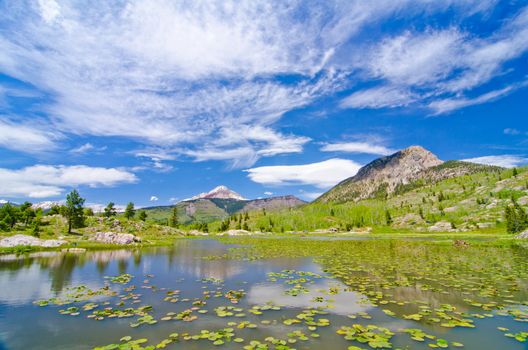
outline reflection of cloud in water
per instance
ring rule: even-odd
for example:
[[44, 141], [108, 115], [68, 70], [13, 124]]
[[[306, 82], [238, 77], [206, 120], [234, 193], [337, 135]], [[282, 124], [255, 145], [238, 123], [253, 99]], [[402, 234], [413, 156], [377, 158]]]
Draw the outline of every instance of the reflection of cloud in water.
[[0, 273], [0, 284], [3, 288], [0, 288], [0, 302], [12, 305], [20, 305], [38, 299], [52, 297], [52, 292], [50, 289], [50, 281], [47, 275], [43, 273], [38, 265], [33, 264], [31, 267], [19, 270], [12, 274]]
[[12, 254], [0, 255], [0, 262], [11, 262], [19, 260], [22, 260], [30, 258], [48, 258], [56, 256], [61, 254], [60, 252], [52, 251], [43, 251], [41, 252], [35, 252], [27, 254]]
[[[309, 293], [302, 293], [296, 296], [293, 296], [285, 294], [286, 290], [294, 286], [278, 284], [260, 284], [252, 286], [248, 293], [248, 302], [252, 304], [264, 304], [268, 302], [287, 307], [304, 308], [322, 306], [326, 305], [326, 302], [321, 303], [313, 302], [312, 299], [319, 296], [324, 298], [334, 300], [330, 303], [335, 307], [324, 310], [331, 313], [344, 316], [367, 310], [372, 308], [364, 295], [356, 292], [344, 291], [345, 285], [337, 281], [323, 280], [316, 283], [308, 285]], [[323, 289], [327, 290], [331, 287], [338, 287], [340, 291], [339, 294], [331, 295], [321, 293], [317, 290]]]

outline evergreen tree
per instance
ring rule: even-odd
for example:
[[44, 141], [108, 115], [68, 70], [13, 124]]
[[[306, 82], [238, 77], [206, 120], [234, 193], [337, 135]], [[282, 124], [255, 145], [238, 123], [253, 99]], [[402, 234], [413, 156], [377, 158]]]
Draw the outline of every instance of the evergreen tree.
[[129, 202], [126, 207], [124, 214], [125, 218], [130, 219], [132, 219], [135, 215], [135, 211], [134, 204], [131, 202]]
[[512, 175], [514, 177], [516, 177], [518, 175], [518, 171], [517, 168], [513, 168]]
[[147, 215], [146, 211], [142, 210], [140, 210], [138, 216], [139, 220], [144, 221], [146, 220], [147, 216]]
[[393, 221], [390, 213], [388, 209], [385, 212], [386, 225], [387, 224], [389, 226], [391, 225]]
[[107, 206], [104, 209], [104, 214], [103, 212], [104, 217], [109, 218], [115, 216], [116, 216], [117, 212], [115, 206], [116, 205], [112, 202], [109, 202]]
[[176, 206], [173, 207], [171, 218], [170, 216], [169, 226], [177, 228], [179, 226], [178, 217], [178, 211]]
[[505, 207], [505, 217], [507, 228], [507, 232], [512, 233], [517, 233], [521, 232], [527, 228], [528, 228], [528, 214], [512, 197], [512, 205]]
[[80, 195], [78, 191], [74, 189], [68, 194], [66, 198], [65, 215], [68, 221], [68, 233], [71, 233], [71, 228], [78, 228], [84, 226], [84, 214], [83, 207], [85, 200]]

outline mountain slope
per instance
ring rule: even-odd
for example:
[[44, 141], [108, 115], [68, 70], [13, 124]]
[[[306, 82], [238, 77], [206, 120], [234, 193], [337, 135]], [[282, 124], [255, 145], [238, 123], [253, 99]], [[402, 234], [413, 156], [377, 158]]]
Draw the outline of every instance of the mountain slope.
[[[222, 220], [234, 214], [264, 209], [271, 211], [296, 207], [307, 203], [293, 196], [279, 196], [269, 198], [250, 200], [240, 200], [229, 198], [202, 198], [191, 200], [186, 200], [176, 204], [178, 215], [178, 221], [183, 224], [188, 224], [196, 222], [206, 223], [218, 220]], [[172, 214], [174, 206], [159, 206], [155, 207], [144, 208], [151, 219], [162, 221], [166, 221]]]
[[350, 201], [357, 201], [369, 198], [376, 198], [385, 199], [390, 195], [404, 192], [422, 186], [427, 183], [440, 181], [444, 179], [485, 171], [498, 171], [502, 168], [457, 161], [444, 162], [437, 158], [434, 154], [420, 146], [411, 146], [392, 155], [377, 159], [361, 168], [356, 175], [343, 181], [318, 198], [317, 202], [335, 202], [340, 203]]

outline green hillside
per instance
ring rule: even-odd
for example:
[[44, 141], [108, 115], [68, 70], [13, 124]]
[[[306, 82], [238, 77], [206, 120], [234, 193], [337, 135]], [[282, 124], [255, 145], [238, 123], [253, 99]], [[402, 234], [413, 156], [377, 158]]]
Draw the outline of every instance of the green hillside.
[[[185, 225], [193, 223], [207, 223], [225, 219], [234, 214], [244, 212], [264, 209], [269, 211], [298, 206], [305, 203], [294, 196], [281, 196], [268, 198], [252, 200], [244, 200], [215, 198], [199, 199], [180, 202], [176, 205], [178, 216], [178, 222]], [[165, 225], [172, 215], [174, 206], [159, 206], [157, 207], [144, 208], [148, 215], [149, 219]]]
[[[252, 230], [279, 232], [296, 231], [310, 231], [333, 228], [344, 231], [370, 229], [380, 232], [404, 231], [429, 232], [451, 232], [464, 231], [505, 232], [504, 211], [513, 197], [521, 206], [526, 207], [528, 203], [528, 168], [510, 169], [482, 166], [459, 162], [448, 162], [428, 171], [428, 177], [400, 187], [390, 194], [385, 192], [373, 198], [339, 204], [328, 202], [315, 202], [298, 208], [266, 213], [261, 211], [251, 212], [247, 225]], [[462, 165], [471, 170], [468, 175], [457, 176], [437, 181], [433, 175], [439, 171], [446, 172]], [[220, 226], [220, 222], [209, 225], [213, 230]], [[230, 228], [237, 224], [232, 223]], [[514, 171], [518, 173], [515, 177]]]

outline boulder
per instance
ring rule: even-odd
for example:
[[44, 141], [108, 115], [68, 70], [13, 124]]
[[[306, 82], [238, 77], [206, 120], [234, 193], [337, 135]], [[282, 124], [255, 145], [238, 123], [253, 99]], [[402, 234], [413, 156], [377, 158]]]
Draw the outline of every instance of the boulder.
[[104, 243], [117, 244], [123, 245], [127, 244], [131, 244], [137, 242], [141, 242], [140, 238], [132, 234], [125, 233], [107, 232], [96, 232], [91, 238], [91, 240]]
[[434, 225], [429, 227], [428, 230], [428, 231], [433, 232], [451, 232], [455, 231], [452, 227], [451, 223], [446, 221], [439, 221]]
[[249, 231], [245, 230], [236, 230], [232, 229], [234, 230], [229, 230], [226, 232], [224, 233], [227, 234], [229, 236], [234, 236], [247, 235], [252, 234]]
[[528, 239], [528, 230], [526, 230], [522, 232], [515, 236], [515, 238], [522, 239]]
[[405, 215], [406, 216], [395, 218], [393, 226], [398, 227], [408, 227], [416, 225], [421, 225], [425, 223], [425, 222], [421, 217], [421, 216], [415, 213], [409, 213]]
[[43, 240], [36, 237], [31, 236], [27, 235], [18, 234], [13, 236], [7, 237], [1, 240], [0, 241], [0, 247], [30, 246], [53, 247], [59, 246], [68, 242], [61, 240]]

